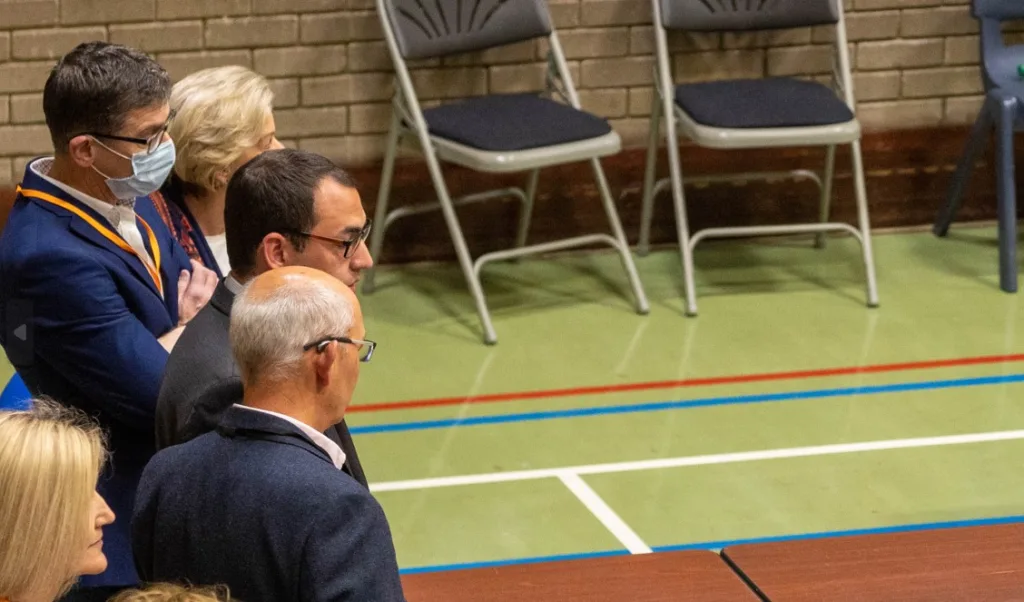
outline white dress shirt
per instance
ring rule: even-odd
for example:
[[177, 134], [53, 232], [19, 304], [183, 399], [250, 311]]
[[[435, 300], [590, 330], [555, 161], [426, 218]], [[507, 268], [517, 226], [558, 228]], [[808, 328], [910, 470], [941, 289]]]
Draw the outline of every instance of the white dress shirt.
[[266, 410], [251, 407], [238, 404], [234, 404], [235, 407], [271, 415], [287, 421], [299, 429], [305, 434], [319, 447], [328, 454], [337, 469], [341, 471], [346, 459], [346, 455], [339, 445], [320, 432], [306, 424], [290, 416]]
[[84, 204], [103, 217], [151, 269], [155, 269], [155, 265], [151, 255], [145, 245], [143, 237], [136, 220], [137, 216], [134, 209], [134, 200], [128, 201], [119, 201], [116, 205], [92, 197], [48, 176], [53, 163], [53, 158], [41, 158], [31, 164], [30, 169], [39, 176], [48, 182]]

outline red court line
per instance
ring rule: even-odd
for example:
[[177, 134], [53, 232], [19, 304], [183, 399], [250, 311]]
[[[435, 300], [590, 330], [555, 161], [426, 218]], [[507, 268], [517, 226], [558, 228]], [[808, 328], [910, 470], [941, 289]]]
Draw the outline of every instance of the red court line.
[[1010, 354], [962, 358], [822, 369], [673, 380], [516, 392], [469, 396], [450, 397], [359, 405], [349, 406], [347, 413], [379, 411], [447, 406], [474, 403], [487, 403], [601, 394], [676, 388], [802, 379], [849, 375], [893, 372], [956, 367], [1024, 361], [1024, 354]]

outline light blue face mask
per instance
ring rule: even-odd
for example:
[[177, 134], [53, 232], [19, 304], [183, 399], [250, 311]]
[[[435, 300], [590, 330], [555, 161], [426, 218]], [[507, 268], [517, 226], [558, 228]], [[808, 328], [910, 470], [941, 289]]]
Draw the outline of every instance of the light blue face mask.
[[93, 164], [93, 169], [106, 179], [106, 183], [114, 196], [120, 200], [129, 200], [141, 196], [146, 196], [158, 190], [168, 178], [173, 168], [176, 156], [175, 146], [172, 140], [163, 141], [153, 152], [140, 151], [129, 157], [118, 152], [105, 145], [94, 138], [96, 142], [115, 155], [131, 161], [133, 169], [133, 175], [122, 178], [111, 178], [100, 172]]

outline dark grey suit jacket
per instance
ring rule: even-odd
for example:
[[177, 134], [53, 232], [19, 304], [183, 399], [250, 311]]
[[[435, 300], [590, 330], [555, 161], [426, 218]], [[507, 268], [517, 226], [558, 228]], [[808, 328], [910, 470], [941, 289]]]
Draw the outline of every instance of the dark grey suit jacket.
[[229, 407], [216, 430], [157, 453], [143, 473], [131, 522], [134, 559], [144, 582], [183, 582], [209, 586], [222, 584], [228, 587], [232, 597], [249, 602], [405, 602], [390, 527], [381, 507], [368, 490], [337, 469], [326, 453], [286, 420], [247, 409]]
[[[222, 279], [210, 301], [187, 325], [169, 357], [158, 396], [156, 411], [156, 445], [158, 450], [188, 441], [216, 428], [224, 411], [232, 405], [242, 401], [243, 391], [240, 374], [231, 350], [229, 337], [230, 315], [234, 295]], [[346, 423], [342, 421], [326, 432], [328, 437], [338, 443], [346, 455], [345, 471], [366, 487], [367, 481]]]

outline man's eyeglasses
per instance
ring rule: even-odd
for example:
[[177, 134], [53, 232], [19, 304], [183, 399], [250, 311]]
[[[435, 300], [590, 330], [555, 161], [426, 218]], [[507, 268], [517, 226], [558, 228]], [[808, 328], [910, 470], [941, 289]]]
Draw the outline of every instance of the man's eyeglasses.
[[360, 243], [364, 242], [368, 237], [370, 233], [372, 225], [372, 221], [368, 220], [356, 237], [348, 240], [344, 240], [300, 231], [290, 231], [292, 235], [303, 236], [322, 241], [333, 245], [343, 250], [343, 257], [347, 259], [352, 257], [358, 248]]
[[330, 342], [334, 341], [356, 345], [359, 349], [359, 356], [360, 362], [369, 362], [373, 355], [376, 346], [376, 342], [367, 340], [353, 339], [341, 336], [337, 337], [331, 336], [306, 344], [303, 348], [304, 352], [315, 348], [317, 353], [322, 353], [326, 348]]
[[141, 138], [129, 137], [93, 132], [83, 132], [71, 137], [86, 135], [95, 137], [134, 143], [145, 146], [147, 154], [154, 152], [159, 147], [163, 140], [164, 136], [175, 116], [176, 112], [172, 110], [167, 120], [158, 132], [147, 138]]

